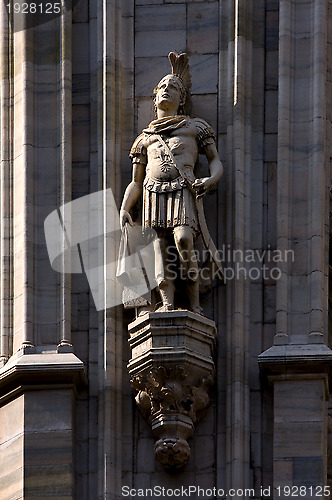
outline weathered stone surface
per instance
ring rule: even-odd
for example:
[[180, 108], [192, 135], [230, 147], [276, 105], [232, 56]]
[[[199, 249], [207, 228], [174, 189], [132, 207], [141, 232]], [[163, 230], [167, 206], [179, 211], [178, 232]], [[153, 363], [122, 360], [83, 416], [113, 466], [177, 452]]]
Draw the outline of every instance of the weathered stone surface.
[[[312, 345], [323, 340], [327, 344], [329, 196], [329, 169], [331, 156], [332, 64], [332, 4], [330, 0], [257, 0], [253, 2], [169, 0], [78, 0], [72, 11], [28, 32], [10, 32], [4, 1], [0, 4], [1, 226], [0, 268], [1, 314], [0, 367], [12, 356], [29, 340], [38, 358], [56, 352], [58, 343], [71, 331], [74, 352], [85, 362], [89, 376], [89, 394], [78, 396], [75, 441], [77, 499], [90, 500], [97, 496], [120, 500], [122, 483], [135, 487], [198, 485], [205, 487], [270, 487], [275, 476], [280, 485], [308, 485], [326, 481], [320, 456], [273, 457], [274, 404], [278, 409], [281, 438], [290, 442], [297, 423], [304, 425], [303, 441], [313, 422], [320, 422], [321, 405], [325, 404], [312, 389], [305, 405], [305, 386], [315, 382], [317, 374], [330, 371], [328, 357], [313, 356]], [[99, 315], [94, 308], [85, 274], [60, 276], [51, 269], [45, 251], [43, 224], [46, 216], [65, 202], [111, 186], [118, 206], [132, 173], [128, 154], [133, 139], [154, 117], [150, 91], [168, 70], [167, 54], [171, 50], [187, 50], [195, 63], [193, 113], [209, 121], [218, 135], [218, 150], [225, 167], [224, 179], [205, 203], [209, 229], [221, 249], [223, 244], [236, 248], [295, 250], [295, 262], [279, 262], [283, 277], [252, 283], [244, 279], [229, 279], [225, 287], [214, 281], [212, 290], [201, 299], [205, 313], [218, 324], [217, 398], [196, 430], [191, 459], [181, 474], [169, 476], [154, 458], [151, 430], [135, 408], [126, 367], [130, 354], [125, 334], [130, 315], [113, 309]], [[24, 498], [22, 486], [24, 448], [22, 410], [24, 395], [1, 400], [0, 417], [1, 498]], [[273, 388], [259, 372], [256, 356], [274, 344], [309, 345], [294, 357], [278, 352], [270, 353], [273, 376], [282, 374], [289, 383], [289, 392], [276, 390], [279, 400], [273, 401]], [[61, 456], [68, 460], [63, 434], [55, 444], [45, 429], [45, 440], [51, 447], [50, 457], [31, 440], [31, 447], [45, 461], [54, 459], [54, 469], [61, 473]], [[301, 383], [289, 378], [298, 372], [309, 377]], [[23, 385], [32, 381], [23, 371], [19, 376]], [[294, 413], [297, 419], [283, 425], [282, 420]], [[36, 494], [45, 479], [43, 470], [40, 485], [34, 477]], [[34, 460], [34, 451], [27, 458]]]

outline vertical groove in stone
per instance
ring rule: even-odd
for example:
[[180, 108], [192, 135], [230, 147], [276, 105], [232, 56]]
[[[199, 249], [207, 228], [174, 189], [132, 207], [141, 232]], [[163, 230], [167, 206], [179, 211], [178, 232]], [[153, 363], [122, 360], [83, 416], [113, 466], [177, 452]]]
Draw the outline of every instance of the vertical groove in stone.
[[[103, 90], [104, 78], [104, 38], [105, 40], [104, 30], [105, 23], [104, 18], [105, 4], [104, 0], [97, 0], [97, 59], [97, 165], [103, 165], [102, 171], [98, 179], [98, 189], [102, 189], [104, 182], [104, 155], [103, 151], [104, 133], [103, 123], [104, 109], [104, 94]], [[104, 406], [107, 402], [107, 394], [104, 392], [104, 396], [99, 398], [98, 413], [98, 476], [97, 480], [98, 488], [98, 498], [105, 496], [105, 488], [104, 488], [106, 477], [107, 460], [105, 456], [105, 451], [107, 443], [104, 435], [105, 431], [107, 416], [106, 407]], [[98, 320], [98, 358], [100, 362], [98, 369], [98, 380], [101, 393], [105, 386], [105, 362], [106, 354], [104, 350], [105, 344], [105, 327], [106, 313], [100, 312]]]
[[[61, 28], [60, 35], [61, 39], [60, 52], [60, 131], [61, 136], [60, 151], [60, 207], [71, 201], [72, 195], [72, 45], [72, 9], [68, 8], [64, 8], [61, 18]], [[61, 273], [60, 276], [61, 283], [60, 287], [61, 301], [61, 318], [60, 345], [71, 345], [71, 273]], [[63, 258], [63, 270], [65, 267], [64, 256]], [[63, 218], [67, 219], [66, 214]], [[62, 246], [65, 247], [65, 241]]]
[[[33, 118], [34, 114], [33, 103], [33, 83], [34, 79], [33, 62], [33, 29], [24, 29], [15, 33], [14, 37], [15, 61], [15, 77], [20, 79], [20, 88], [15, 91], [15, 115], [21, 119], [15, 121], [14, 180], [14, 190], [15, 194], [14, 201], [15, 232], [14, 237], [14, 265], [16, 269], [17, 286], [14, 290], [14, 318], [16, 318], [16, 328], [14, 332], [14, 340], [16, 348], [25, 347], [30, 347], [34, 346], [33, 325], [34, 281], [33, 276], [33, 237], [34, 233], [33, 220], [33, 181], [34, 149], [33, 132], [34, 128]], [[19, 277], [17, 269], [22, 269]]]
[[[326, 65], [327, 31], [327, 0], [303, 2], [288, 0], [280, 0], [279, 61], [278, 158], [278, 201], [277, 214], [278, 248], [283, 258], [280, 264], [281, 276], [277, 284], [277, 333], [274, 344], [284, 344], [290, 341], [294, 344], [319, 343], [324, 342], [324, 327], [326, 323], [327, 283], [327, 264], [325, 260], [325, 232], [328, 182], [326, 176]], [[294, 252], [294, 263], [284, 257], [289, 249]]]
[[[280, 0], [279, 43], [279, 79], [278, 102], [278, 168], [277, 191], [277, 239], [278, 249], [282, 254], [289, 249], [289, 210], [290, 182], [289, 175], [290, 155], [289, 146], [291, 139], [290, 132], [291, 73], [291, 63], [290, 59], [291, 55], [290, 46], [291, 21], [292, 17], [291, 12], [291, 4], [290, 0]], [[276, 306], [276, 331], [275, 344], [289, 343], [288, 334], [287, 318], [288, 290], [288, 264], [284, 259], [279, 265], [281, 276], [277, 283]]]
[[[227, 185], [227, 181], [229, 168], [227, 158], [227, 134], [228, 88], [227, 84], [228, 76], [228, 59], [230, 50], [228, 48], [228, 37], [225, 28], [227, 24], [224, 20], [228, 14], [227, 5], [223, 0], [219, 0], [219, 24], [218, 28], [219, 48], [218, 62], [219, 64], [218, 87], [218, 148], [219, 154], [224, 164], [225, 171], [222, 178], [218, 184], [218, 206], [223, 214], [222, 218], [218, 209], [218, 240], [216, 240], [217, 249], [226, 244], [226, 237], [228, 225], [226, 202], [228, 190]], [[216, 412], [215, 423], [216, 435], [214, 444], [215, 448], [215, 465], [216, 469], [215, 476], [216, 486], [219, 490], [225, 486], [225, 472], [226, 462], [225, 443], [226, 439], [225, 424], [226, 420], [225, 409], [225, 362], [226, 356], [225, 352], [226, 344], [225, 332], [226, 318], [228, 314], [226, 307], [226, 289], [221, 290], [219, 286], [217, 294], [217, 304], [215, 308], [216, 321], [219, 338], [216, 369], [217, 377], [216, 382], [218, 389], [215, 394], [216, 404]]]
[[[222, 19], [223, 25], [223, 30], [227, 35], [227, 66], [228, 70], [227, 85], [227, 140], [227, 185], [228, 199], [226, 215], [227, 215], [227, 243], [232, 245], [233, 219], [233, 198], [234, 194], [233, 179], [233, 116], [234, 94], [234, 32], [235, 34], [234, 23], [235, 16], [234, 7], [234, 2], [230, 0], [227, 3], [227, 15], [226, 12], [226, 3], [223, 4], [224, 14]], [[232, 420], [232, 361], [232, 325], [233, 321], [232, 308], [232, 284], [227, 284], [226, 295], [226, 312], [227, 316], [226, 327], [226, 424], [226, 486], [232, 483], [232, 434], [231, 430]]]
[[1, 124], [1, 171], [0, 175], [1, 191], [1, 223], [0, 227], [1, 247], [1, 268], [0, 272], [1, 288], [0, 317], [1, 327], [0, 358], [0, 365], [6, 362], [11, 353], [10, 350], [10, 337], [12, 330], [12, 238], [11, 230], [12, 222], [12, 145], [12, 110], [11, 87], [11, 65], [12, 35], [7, 12], [4, 3], [1, 3], [0, 8], [0, 82], [1, 88], [0, 92], [1, 106], [0, 114]]
[[311, 284], [310, 291], [311, 295], [310, 336], [310, 341], [322, 342], [324, 333], [324, 339], [327, 344], [327, 331], [323, 328], [327, 325], [325, 314], [327, 301], [328, 287], [326, 277], [328, 273], [325, 267], [324, 251], [326, 247], [325, 240], [325, 224], [328, 224], [326, 207], [327, 203], [326, 196], [329, 183], [327, 176], [328, 166], [326, 144], [327, 126], [326, 87], [327, 65], [327, 21], [328, 17], [327, 0], [315, 0], [313, 7], [314, 13], [312, 25], [313, 49], [312, 54], [313, 76], [312, 99], [313, 103], [312, 116], [312, 134], [313, 146], [312, 160], [310, 166], [309, 188], [311, 204], [309, 213], [310, 221], [310, 240], [311, 244], [310, 261]]
[[[122, 114], [125, 82], [122, 73], [123, 61], [132, 56], [123, 50], [123, 37], [128, 36], [123, 31], [123, 12], [128, 3], [120, 0], [102, 0], [98, 5], [98, 30], [101, 34], [99, 41], [98, 54], [98, 91], [99, 99], [98, 108], [99, 112], [98, 123], [98, 157], [101, 161], [102, 167], [99, 184], [101, 189], [105, 190], [111, 187], [115, 200], [121, 199], [120, 187], [121, 183], [121, 134], [123, 129]], [[104, 389], [104, 408], [102, 417], [100, 421], [100, 434], [102, 438], [99, 444], [99, 459], [100, 469], [105, 472], [99, 479], [99, 495], [117, 499], [121, 490], [122, 478], [123, 449], [122, 445], [123, 425], [122, 398], [123, 354], [122, 310], [121, 306], [111, 308], [99, 316], [103, 318], [99, 325], [100, 351], [104, 353], [104, 365], [100, 367], [100, 381]], [[107, 208], [106, 192], [105, 193], [103, 221], [105, 235], [104, 242], [104, 262], [111, 262], [110, 256], [114, 254], [114, 240], [106, 235], [114, 228], [114, 221], [118, 214], [108, 213]], [[107, 270], [105, 266], [104, 271], [104, 298], [107, 303], [108, 293], [114, 293], [114, 290], [108, 290], [106, 276]]]
[[[252, 2], [248, 0], [238, 0], [238, 16], [233, 11], [232, 1], [229, 7], [233, 14], [228, 20], [234, 25], [236, 18], [239, 26], [229, 27], [229, 51], [237, 69], [233, 68], [233, 76], [237, 81], [230, 82], [229, 89], [236, 87], [236, 93], [229, 90], [230, 121], [228, 129], [229, 138], [229, 165], [231, 180], [231, 207], [228, 203], [228, 210], [233, 216], [228, 228], [228, 239], [232, 244], [232, 248], [244, 252], [250, 245], [250, 214], [251, 154], [251, 90], [252, 68]], [[249, 282], [241, 272], [236, 278], [228, 282], [227, 287], [228, 312], [227, 327], [227, 394], [226, 398], [227, 412], [226, 424], [227, 432], [226, 452], [227, 456], [226, 475], [227, 488], [249, 487], [249, 434], [250, 430], [249, 419], [250, 412], [249, 407], [248, 367], [249, 359]], [[232, 33], [238, 33], [237, 44], [232, 43]], [[235, 58], [234, 51], [236, 46], [238, 52]], [[239, 267], [245, 266], [244, 261]]]

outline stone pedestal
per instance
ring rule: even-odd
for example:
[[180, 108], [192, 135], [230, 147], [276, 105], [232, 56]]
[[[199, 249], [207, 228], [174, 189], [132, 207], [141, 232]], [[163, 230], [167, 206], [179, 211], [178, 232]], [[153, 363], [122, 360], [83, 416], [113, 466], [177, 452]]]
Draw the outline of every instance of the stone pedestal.
[[274, 476], [273, 480], [277, 498], [286, 498], [289, 494], [288, 487], [298, 487], [302, 486], [313, 489], [313, 495], [321, 498], [323, 491], [319, 489], [327, 485], [327, 442], [328, 424], [327, 403], [329, 395], [329, 382], [332, 353], [330, 349], [324, 345], [286, 345], [275, 346], [259, 356], [259, 362], [263, 372], [273, 386], [274, 404], [274, 439], [273, 462]]
[[0, 499], [5, 500], [16, 498], [59, 498], [71, 499], [75, 498], [74, 453], [75, 440], [74, 427], [74, 399], [76, 388], [86, 383], [83, 363], [73, 354], [27, 354], [12, 358], [0, 371], [0, 461], [1, 465], [0, 482]]
[[216, 340], [216, 328], [214, 322], [204, 317], [185, 310], [148, 313], [132, 322], [129, 326], [130, 339], [129, 343], [132, 350], [132, 357], [128, 365], [132, 386], [136, 396], [136, 401], [143, 415], [151, 424], [153, 433], [156, 438], [155, 451], [156, 458], [167, 468], [180, 468], [186, 464], [190, 457], [190, 448], [187, 441], [193, 434], [194, 426], [211, 402], [215, 368], [213, 358]]

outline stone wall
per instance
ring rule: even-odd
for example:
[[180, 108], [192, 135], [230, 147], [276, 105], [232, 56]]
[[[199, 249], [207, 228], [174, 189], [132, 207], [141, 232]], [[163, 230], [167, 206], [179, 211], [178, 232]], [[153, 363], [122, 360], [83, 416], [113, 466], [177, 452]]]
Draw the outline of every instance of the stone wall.
[[[0, 422], [0, 458], [7, 463], [0, 476], [0, 498], [26, 498], [29, 484], [35, 497], [42, 483], [44, 498], [121, 499], [121, 487], [145, 488], [157, 485], [173, 488], [194, 485], [204, 488], [255, 488], [257, 499], [262, 497], [259, 487], [326, 484], [327, 403], [330, 356], [327, 327], [329, 194], [331, 146], [331, 0], [264, 0], [80, 0], [62, 16], [29, 30], [11, 30], [4, 4], [0, 5], [2, 37], [0, 41], [1, 117], [1, 325]], [[44, 217], [64, 203], [110, 187], [119, 206], [132, 172], [128, 154], [133, 140], [154, 117], [151, 95], [158, 80], [170, 70], [167, 54], [173, 50], [188, 52], [192, 75], [193, 115], [206, 119], [216, 131], [218, 149], [225, 168], [224, 177], [204, 201], [209, 228], [217, 247], [225, 252], [226, 279], [237, 266], [244, 267], [237, 279], [227, 279], [226, 285], [215, 281], [210, 292], [201, 298], [205, 315], [215, 320], [218, 329], [217, 378], [214, 402], [193, 436], [191, 461], [181, 473], [171, 476], [154, 460], [152, 432], [135, 405], [126, 366], [130, 356], [126, 331], [133, 314], [118, 307], [97, 313], [85, 274], [57, 274], [49, 264], [44, 235]], [[33, 414], [35, 428], [42, 432], [43, 410], [36, 414], [32, 407], [46, 408], [53, 393], [57, 407], [66, 409], [66, 430], [63, 445], [63, 463], [70, 464], [71, 476], [66, 478], [68, 489], [56, 490], [55, 481], [29, 482], [21, 471], [30, 465], [31, 477], [40, 477], [37, 468], [46, 463], [42, 448], [37, 461], [24, 463], [24, 439], [31, 437], [26, 417]], [[57, 474], [61, 453], [47, 440], [50, 475]], [[255, 252], [255, 262], [234, 261], [231, 251]], [[62, 434], [61, 418], [51, 422], [44, 431]], [[281, 253], [280, 263], [271, 260], [277, 248]], [[27, 372], [19, 368], [23, 356]], [[208, 167], [201, 158], [201, 173]], [[83, 361], [88, 385], [82, 372]]]

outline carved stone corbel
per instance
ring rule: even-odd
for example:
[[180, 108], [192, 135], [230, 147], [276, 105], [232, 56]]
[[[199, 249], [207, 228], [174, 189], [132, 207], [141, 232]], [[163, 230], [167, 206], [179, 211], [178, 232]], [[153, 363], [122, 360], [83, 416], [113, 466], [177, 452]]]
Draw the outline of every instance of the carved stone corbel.
[[129, 324], [130, 342], [132, 357], [128, 366], [136, 402], [143, 416], [150, 424], [156, 440], [154, 448], [156, 459], [167, 468], [176, 469], [183, 467], [190, 459], [190, 448], [187, 440], [193, 435], [194, 427], [212, 401], [212, 391], [214, 379], [214, 371], [213, 355], [216, 339], [216, 330], [214, 322], [200, 315], [184, 310], [149, 313]]

